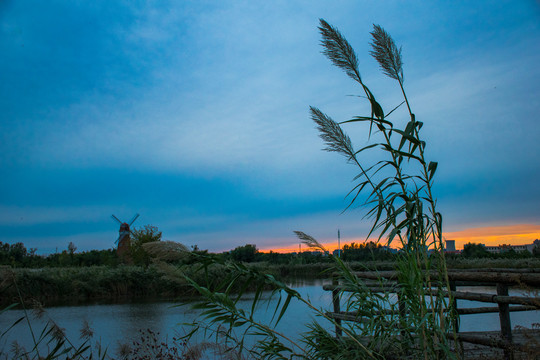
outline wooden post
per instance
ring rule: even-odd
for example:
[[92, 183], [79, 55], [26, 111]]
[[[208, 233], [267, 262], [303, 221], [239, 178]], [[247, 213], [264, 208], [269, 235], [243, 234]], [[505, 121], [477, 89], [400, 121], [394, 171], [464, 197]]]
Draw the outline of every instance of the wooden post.
[[406, 335], [406, 332], [402, 325], [406, 322], [405, 316], [406, 318], [407, 313], [404, 300], [403, 301], [403, 296], [401, 293], [397, 293], [398, 305], [400, 321], [400, 327], [402, 328], [401, 333], [403, 337]]
[[407, 309], [404, 297], [404, 293], [401, 291], [396, 294], [397, 296], [399, 316], [399, 323], [401, 340], [400, 342], [400, 346], [402, 350], [405, 355], [409, 355], [409, 350], [406, 344], [406, 339], [410, 339], [407, 331], [404, 326], [407, 322], [406, 315], [407, 317]]
[[[511, 323], [510, 317], [509, 304], [498, 303], [499, 310], [499, 314], [501, 329], [501, 337], [505, 340], [510, 344], [512, 344], [512, 340]], [[497, 283], [497, 296], [508, 296], [508, 285], [501, 283]], [[514, 360], [513, 351], [510, 349], [505, 349], [504, 352], [505, 359], [510, 360]]]
[[[459, 332], [459, 319], [457, 303], [457, 299], [454, 297], [452, 297], [452, 303], [451, 305], [455, 312], [454, 315], [456, 316], [453, 321], [453, 324], [456, 332]], [[449, 283], [451, 292], [455, 292], [457, 290], [456, 283], [455, 281], [450, 281]]]
[[[336, 286], [335, 287], [332, 291], [333, 311], [334, 313], [339, 314], [341, 310], [340, 309], [340, 299], [338, 287], [337, 285], [339, 285], [339, 280], [337, 276], [333, 274], [332, 280], [332, 284]], [[336, 324], [335, 329], [336, 337], [341, 337], [342, 335], [341, 323], [341, 319], [335, 319]]]

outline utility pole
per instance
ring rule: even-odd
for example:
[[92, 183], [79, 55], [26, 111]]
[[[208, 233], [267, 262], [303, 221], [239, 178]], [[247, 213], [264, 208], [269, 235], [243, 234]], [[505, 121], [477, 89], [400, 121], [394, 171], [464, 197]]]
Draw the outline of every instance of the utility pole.
[[340, 258], [341, 251], [340, 244], [340, 231], [338, 228], [338, 258]]

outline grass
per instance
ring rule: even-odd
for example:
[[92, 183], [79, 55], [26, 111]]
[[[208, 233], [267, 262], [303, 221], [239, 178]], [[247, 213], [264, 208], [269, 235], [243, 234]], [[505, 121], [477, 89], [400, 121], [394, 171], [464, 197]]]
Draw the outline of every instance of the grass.
[[[29, 304], [36, 300], [44, 304], [51, 304], [71, 302], [81, 303], [98, 300], [111, 301], [129, 301], [133, 299], [173, 299], [181, 297], [191, 297], [197, 294], [184, 278], [184, 274], [211, 288], [225, 279], [224, 266], [216, 263], [208, 269], [208, 278], [212, 280], [206, 284], [206, 274], [196, 271], [198, 265], [180, 266], [162, 263], [155, 263], [147, 268], [136, 266], [120, 266], [116, 267], [100, 266], [63, 268], [23, 269], [0, 268], [0, 273], [3, 283], [0, 289], [0, 305], [6, 306], [14, 302], [19, 302], [18, 295], [13, 283], [15, 281]], [[306, 264], [271, 264], [262, 262], [245, 264], [248, 268], [273, 276], [278, 280], [305, 278], [329, 279], [335, 268], [334, 264], [330, 262]], [[540, 258], [518, 259], [467, 259], [454, 257], [448, 260], [448, 267], [452, 269], [491, 268], [533, 268], [540, 269]], [[365, 261], [345, 263], [354, 271], [379, 270], [395, 270], [396, 261]], [[250, 290], [256, 290], [251, 285]]]
[[25, 299], [34, 299], [44, 303], [52, 303], [70, 300], [82, 301], [100, 299], [112, 299], [143, 297], [156, 295], [162, 297], [174, 297], [186, 291], [186, 283], [155, 267], [144, 268], [135, 266], [105, 267], [74, 268], [15, 269], [2, 269], [3, 277], [12, 279], [12, 283], [5, 282], [3, 291], [1, 293], [1, 303], [5, 305], [13, 302], [18, 299], [17, 291], [13, 283], [17, 284], [19, 291], [25, 294]]

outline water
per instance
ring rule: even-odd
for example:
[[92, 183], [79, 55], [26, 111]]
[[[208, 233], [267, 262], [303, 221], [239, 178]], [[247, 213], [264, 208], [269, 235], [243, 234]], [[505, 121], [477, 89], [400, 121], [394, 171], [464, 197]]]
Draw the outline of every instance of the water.
[[[60, 306], [47, 308], [45, 316], [39, 320], [31, 316], [34, 332], [40, 332], [44, 327], [48, 319], [52, 319], [60, 327], [64, 329], [67, 336], [76, 346], [80, 344], [80, 331], [84, 321], [88, 321], [95, 334], [94, 340], [99, 340], [102, 345], [114, 351], [122, 344], [130, 344], [141, 336], [140, 330], [149, 329], [162, 335], [165, 340], [184, 335], [192, 328], [183, 324], [197, 321], [201, 311], [191, 309], [191, 304], [182, 304], [171, 302], [135, 302], [137, 303], [109, 304], [100, 303], [72, 306]], [[292, 300], [285, 317], [276, 329], [298, 340], [298, 334], [305, 330], [303, 325], [310, 322], [313, 318], [306, 306], [298, 301]], [[286, 285], [292, 286], [305, 298], [310, 299], [314, 306], [321, 308], [328, 308], [331, 303], [331, 294], [322, 290], [323, 280], [297, 280]], [[32, 335], [26, 322], [20, 322], [0, 342], [0, 349], [8, 349], [14, 340], [27, 349], [32, 347]], [[6, 329], [18, 319], [24, 316], [23, 310], [11, 310], [0, 314], [0, 329]], [[261, 321], [268, 323], [272, 317], [278, 298], [264, 303], [258, 309], [257, 314]], [[253, 296], [248, 295], [240, 301], [238, 306], [247, 309], [251, 307]], [[265, 292], [262, 298], [268, 300], [271, 292]]]
[[[201, 310], [192, 310], [190, 305], [179, 305], [172, 302], [139, 302], [137, 303], [111, 304], [93, 304], [73, 306], [63, 306], [47, 308], [45, 317], [41, 319], [32, 319], [32, 326], [37, 333], [42, 330], [48, 318], [54, 320], [65, 332], [68, 338], [76, 344], [80, 344], [80, 330], [84, 321], [88, 321], [95, 334], [94, 340], [100, 340], [101, 344], [115, 353], [121, 343], [131, 344], [133, 340], [140, 338], [140, 330], [149, 329], [160, 333], [165, 339], [183, 335], [189, 327], [181, 324], [196, 322]], [[278, 325], [277, 330], [296, 340], [305, 329], [305, 325], [313, 320], [313, 312], [300, 302], [293, 300], [282, 322]], [[291, 284], [302, 296], [309, 299], [315, 307], [331, 310], [331, 293], [322, 290], [323, 280], [302, 280]], [[483, 331], [500, 329], [498, 313], [466, 315], [461, 317], [460, 331]], [[0, 349], [8, 349], [14, 339], [27, 348], [31, 348], [32, 339], [29, 327], [24, 321], [14, 327], [0, 342]], [[511, 312], [512, 327], [519, 326], [531, 327], [533, 323], [540, 323], [540, 310], [530, 312]], [[6, 329], [25, 313], [21, 310], [11, 310], [0, 314], [0, 329]], [[265, 306], [261, 306], [256, 313], [263, 322], [268, 323], [272, 317], [277, 299]], [[460, 291], [495, 293], [495, 289], [491, 287], [461, 287]], [[459, 300], [458, 307], [470, 307], [491, 306], [486, 303]], [[246, 308], [250, 307], [252, 298], [247, 297], [240, 301], [240, 306]], [[520, 291], [510, 290], [511, 295], [518, 295]], [[265, 292], [265, 299], [269, 297], [269, 292]], [[319, 319], [322, 324], [324, 319]], [[332, 329], [330, 324], [327, 329]]]

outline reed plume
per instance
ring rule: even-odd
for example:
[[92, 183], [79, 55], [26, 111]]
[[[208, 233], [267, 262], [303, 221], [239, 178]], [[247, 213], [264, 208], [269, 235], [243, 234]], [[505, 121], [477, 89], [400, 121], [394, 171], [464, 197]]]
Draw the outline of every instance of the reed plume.
[[324, 251], [326, 251], [326, 250], [323, 245], [316, 240], [316, 239], [309, 235], [301, 231], [294, 231], [297, 237], [301, 240], [303, 244], [307, 245], [308, 247]]
[[362, 83], [361, 77], [358, 68], [358, 59], [352, 47], [339, 31], [339, 30], [329, 24], [323, 19], [319, 19], [320, 23], [319, 29], [322, 36], [321, 43], [324, 49], [322, 53], [330, 59], [334, 65], [344, 70], [347, 75], [356, 81]]
[[319, 131], [319, 136], [323, 139], [327, 146], [324, 150], [331, 152], [338, 152], [350, 159], [354, 156], [354, 151], [351, 140], [348, 135], [346, 135], [338, 123], [333, 120], [328, 116], [318, 109], [314, 107], [310, 107], [312, 120], [317, 124], [317, 128]]
[[142, 245], [143, 249], [153, 258], [162, 261], [177, 261], [187, 257], [189, 253], [189, 249], [183, 244], [171, 241], [156, 241], [152, 242], [149, 242]]
[[373, 50], [369, 52], [378, 62], [384, 74], [403, 83], [403, 71], [402, 64], [401, 47], [398, 49], [392, 37], [380, 26], [373, 24], [374, 29], [371, 33], [373, 40], [371, 44]]
[[83, 339], [89, 340], [90, 339], [94, 336], [94, 331], [91, 327], [90, 324], [86, 318], [83, 322], [82, 328], [80, 330], [80, 338]]

